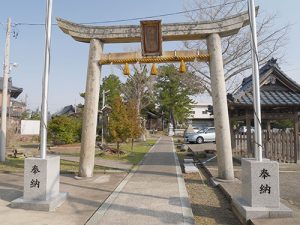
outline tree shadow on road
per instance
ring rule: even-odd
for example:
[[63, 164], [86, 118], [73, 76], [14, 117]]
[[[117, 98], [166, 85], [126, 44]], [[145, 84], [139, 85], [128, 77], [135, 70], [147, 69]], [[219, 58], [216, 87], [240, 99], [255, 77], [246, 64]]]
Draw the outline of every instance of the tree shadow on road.
[[0, 188], [0, 199], [4, 201], [10, 202], [20, 197], [22, 197], [23, 193], [24, 192], [19, 190], [13, 189]]

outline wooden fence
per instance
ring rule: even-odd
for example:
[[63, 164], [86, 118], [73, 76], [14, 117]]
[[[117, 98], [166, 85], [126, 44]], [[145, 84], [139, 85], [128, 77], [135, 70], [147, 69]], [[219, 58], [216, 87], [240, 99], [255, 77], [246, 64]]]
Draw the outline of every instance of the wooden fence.
[[[295, 162], [295, 141], [293, 132], [263, 132], [263, 157], [280, 162], [293, 163]], [[233, 142], [233, 156], [249, 157], [253, 157], [254, 153], [254, 134], [251, 134], [251, 140], [248, 144], [246, 134], [235, 134]]]

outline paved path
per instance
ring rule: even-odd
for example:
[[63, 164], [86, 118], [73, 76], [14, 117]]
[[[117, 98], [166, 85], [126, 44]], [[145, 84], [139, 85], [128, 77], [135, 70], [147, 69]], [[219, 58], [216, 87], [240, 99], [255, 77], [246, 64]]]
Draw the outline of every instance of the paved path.
[[171, 138], [167, 137], [163, 137], [152, 148], [146, 156], [142, 164], [136, 170], [131, 172], [124, 180], [115, 191], [99, 209], [95, 213], [86, 224], [89, 225], [95, 224], [100, 225], [145, 225], [178, 224], [182, 225], [187, 224], [194, 224], [193, 216], [181, 172], [177, 157], [175, 153]]
[[64, 174], [60, 176], [60, 192], [68, 192], [67, 200], [54, 212], [48, 212], [27, 210], [12, 208], [9, 206], [10, 202], [22, 196], [23, 196], [23, 173], [4, 173], [0, 172], [0, 224], [3, 225], [83, 225], [97, 209], [101, 203], [103, 203], [114, 190], [127, 174], [128, 173], [114, 173], [106, 174], [100, 173], [94, 174], [94, 177], [86, 180], [84, 179], [80, 180], [74, 179], [74, 174]]
[[[133, 164], [126, 162], [119, 161], [113, 160], [103, 159], [99, 158], [95, 158], [95, 165], [96, 165], [113, 168], [123, 170], [130, 170], [132, 168]], [[60, 158], [63, 160], [79, 162], [79, 157], [73, 156], [66, 156], [60, 155]]]

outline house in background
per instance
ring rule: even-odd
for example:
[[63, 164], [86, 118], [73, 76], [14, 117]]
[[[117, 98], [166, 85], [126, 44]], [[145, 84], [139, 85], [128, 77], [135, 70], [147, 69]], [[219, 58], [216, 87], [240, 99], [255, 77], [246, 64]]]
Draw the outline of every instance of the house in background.
[[18, 101], [14, 99], [11, 99], [8, 115], [11, 118], [18, 118], [22, 117], [22, 115], [25, 111], [26, 113], [27, 108], [26, 103], [21, 101]]
[[[16, 100], [23, 91], [23, 88], [21, 88], [13, 86], [11, 77], [8, 80], [7, 107], [7, 118], [8, 116], [7, 123], [7, 145], [9, 146], [18, 139], [16, 139], [21, 129], [21, 119], [24, 112], [26, 112], [26, 103], [21, 101]], [[3, 87], [3, 77], [0, 77], [0, 110], [2, 110]], [[1, 118], [1, 113], [0, 116]]]
[[167, 126], [164, 121], [163, 118], [163, 114], [161, 114], [157, 112], [153, 112], [147, 111], [145, 124], [145, 128], [150, 131], [156, 130], [159, 131], [164, 130], [162, 129], [167, 128]]
[[191, 113], [188, 119], [190, 122], [192, 126], [192, 127], [197, 128], [211, 127], [214, 126], [214, 117], [213, 117], [211, 109], [212, 109], [212, 103], [199, 103], [192, 106]]
[[[12, 85], [12, 80], [10, 77], [8, 80], [8, 86], [7, 105], [7, 115], [11, 123], [15, 123], [20, 120], [23, 113], [26, 112], [26, 103], [24, 102], [18, 101], [16, 100], [21, 93], [23, 92], [23, 88], [19, 88]], [[3, 77], [0, 77], [0, 109], [2, 109], [3, 83]], [[1, 114], [0, 116], [1, 118]]]
[[[7, 103], [8, 111], [7, 109], [8, 116], [15, 118], [21, 117], [21, 114], [26, 111], [26, 104], [18, 101], [16, 101], [17, 97], [23, 92], [23, 89], [21, 88], [16, 87], [12, 85], [12, 80], [13, 79], [9, 78], [8, 83], [8, 88]], [[3, 77], [0, 77], [0, 109], [2, 109], [3, 83]]]
[[53, 114], [52, 117], [58, 116], [62, 116], [62, 115], [66, 116], [70, 116], [75, 114], [76, 113], [76, 109], [75, 108], [73, 105], [69, 105], [67, 106], [66, 106], [59, 111]]

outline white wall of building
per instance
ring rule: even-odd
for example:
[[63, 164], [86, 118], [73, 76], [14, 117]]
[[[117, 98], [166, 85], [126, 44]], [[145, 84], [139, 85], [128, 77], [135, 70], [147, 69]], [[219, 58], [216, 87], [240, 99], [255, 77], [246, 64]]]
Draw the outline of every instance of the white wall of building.
[[200, 129], [206, 127], [210, 127], [214, 126], [214, 119], [213, 115], [210, 115], [210, 112], [206, 111], [208, 110], [208, 105], [212, 105], [210, 104], [194, 104], [191, 110], [192, 112], [190, 115], [189, 120], [190, 120], [193, 127], [196, 128]]
[[198, 105], [193, 105], [192, 110], [191, 108], [192, 113], [190, 115], [189, 119], [212, 119], [214, 118], [212, 114], [211, 116], [209, 112], [207, 112], [208, 108], [208, 105], [206, 104], [196, 104]]

